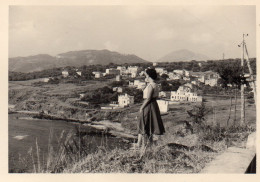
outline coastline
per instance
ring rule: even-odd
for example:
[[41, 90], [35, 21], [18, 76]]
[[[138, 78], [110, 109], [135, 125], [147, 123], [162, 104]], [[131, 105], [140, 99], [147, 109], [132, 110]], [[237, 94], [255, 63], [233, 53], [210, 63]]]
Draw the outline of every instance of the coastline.
[[63, 118], [59, 116], [55, 115], [48, 114], [37, 111], [25, 111], [27, 110], [20, 111], [16, 111], [13, 110], [7, 114], [11, 114], [18, 113], [27, 115], [25, 116], [18, 117], [18, 119], [35, 120], [41, 120], [45, 119], [50, 120], [55, 120], [66, 121], [66, 122], [82, 124], [83, 126], [87, 126], [92, 127], [98, 130], [105, 131], [106, 131], [106, 133], [116, 137], [120, 137], [120, 138], [128, 140], [129, 139], [137, 139], [137, 136], [132, 133], [121, 126], [121, 123], [117, 122], [113, 122], [109, 120], [92, 121], [79, 119], [71, 118]]

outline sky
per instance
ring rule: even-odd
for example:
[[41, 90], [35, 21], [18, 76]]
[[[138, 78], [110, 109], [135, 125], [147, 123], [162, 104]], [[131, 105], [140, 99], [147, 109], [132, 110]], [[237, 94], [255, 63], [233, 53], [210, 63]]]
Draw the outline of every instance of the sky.
[[9, 6], [9, 57], [27, 56], [41, 54], [48, 54], [54, 56], [65, 52], [72, 51], [93, 49], [98, 50], [106, 49], [124, 54], [134, 54], [148, 61], [156, 61], [170, 52], [185, 49], [201, 54], [205, 55], [212, 59], [222, 59], [224, 52], [226, 58], [237, 58], [241, 57], [241, 50], [238, 46], [242, 41], [243, 33], [250, 34], [245, 39], [250, 57], [256, 57], [256, 13], [255, 6], [112, 6]]

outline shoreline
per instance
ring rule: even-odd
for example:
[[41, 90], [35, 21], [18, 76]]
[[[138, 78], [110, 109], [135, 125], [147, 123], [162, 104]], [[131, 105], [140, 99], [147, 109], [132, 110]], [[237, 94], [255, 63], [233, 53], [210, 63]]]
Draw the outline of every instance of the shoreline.
[[107, 133], [113, 135], [111, 136], [122, 138], [127, 140], [136, 139], [137, 139], [137, 136], [136, 136], [132, 133], [130, 131], [126, 131], [126, 129], [121, 126], [121, 123], [115, 122], [108, 120], [93, 121], [83, 120], [71, 118], [63, 118], [56, 115], [52, 115], [35, 111], [14, 111], [14, 110], [8, 113], [9, 114], [13, 114], [17, 113], [21, 114], [25, 114], [28, 116], [18, 117], [18, 119], [35, 120], [45, 120], [43, 119], [50, 120], [59, 120], [67, 122], [81, 124], [84, 126], [86, 126], [94, 128], [101, 131], [106, 131]]

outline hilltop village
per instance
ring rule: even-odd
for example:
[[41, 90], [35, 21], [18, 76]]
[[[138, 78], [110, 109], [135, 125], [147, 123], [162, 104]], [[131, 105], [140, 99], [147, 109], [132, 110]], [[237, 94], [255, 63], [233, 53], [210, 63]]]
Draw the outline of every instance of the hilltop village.
[[[195, 72], [184, 70], [173, 70], [170, 72], [164, 68], [158, 67], [157, 63], [153, 63], [153, 66], [161, 78], [165, 78], [165, 81], [176, 81], [180, 80], [184, 81], [184, 84], [179, 86], [177, 90], [163, 89], [161, 86], [161, 92], [159, 93], [159, 97], [158, 102], [161, 112], [168, 112], [168, 104], [179, 102], [192, 102], [190, 103], [202, 102], [202, 96], [199, 96], [194, 87], [198, 86], [201, 84], [208, 85], [211, 87], [217, 86], [220, 76], [215, 72], [211, 71], [201, 72]], [[124, 93], [125, 89], [130, 88], [136, 89], [142, 91], [146, 87], [144, 72], [145, 70], [138, 66], [117, 66], [117, 68], [108, 68], [103, 72], [97, 71], [93, 71], [94, 78], [97, 80], [104, 78], [108, 76], [114, 80], [114, 84], [123, 82], [130, 79], [127, 84], [112, 87], [113, 92], [117, 92], [118, 96], [117, 100], [102, 106], [101, 109], [114, 109], [123, 108], [134, 104], [135, 99], [135, 95], [131, 95], [125, 92]], [[77, 77], [82, 77], [82, 71], [76, 68], [71, 75], [68, 70], [64, 69], [62, 72], [62, 78]], [[42, 81], [47, 83], [54, 79], [50, 77], [48, 78], [43, 78]], [[80, 93], [78, 98], [82, 99], [85, 97], [86, 93]]]

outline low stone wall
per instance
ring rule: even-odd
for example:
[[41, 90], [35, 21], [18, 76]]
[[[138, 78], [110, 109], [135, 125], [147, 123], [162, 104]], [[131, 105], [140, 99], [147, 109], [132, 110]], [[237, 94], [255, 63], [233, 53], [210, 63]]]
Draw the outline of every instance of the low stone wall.
[[204, 168], [201, 172], [202, 173], [219, 173], [238, 174], [245, 174], [249, 166], [256, 154], [256, 148], [255, 143], [256, 137], [256, 133], [251, 133], [248, 137], [246, 148], [231, 147], [227, 149], [224, 153], [218, 156]]

